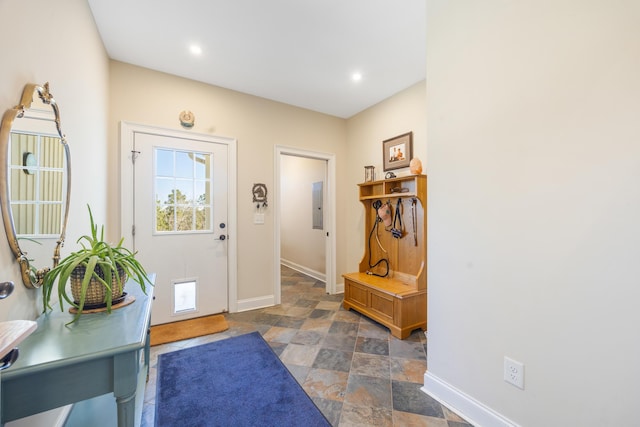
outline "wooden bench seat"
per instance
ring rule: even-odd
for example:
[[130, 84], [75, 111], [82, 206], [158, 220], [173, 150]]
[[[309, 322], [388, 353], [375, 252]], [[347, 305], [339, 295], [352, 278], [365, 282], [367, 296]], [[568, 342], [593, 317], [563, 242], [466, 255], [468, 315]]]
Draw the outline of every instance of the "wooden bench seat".
[[413, 286], [393, 278], [383, 278], [360, 272], [343, 274], [345, 281], [345, 295], [343, 304], [345, 309], [353, 309], [382, 324], [389, 328], [393, 336], [402, 339], [407, 338], [413, 330], [418, 329], [426, 330], [426, 289], [418, 290]]

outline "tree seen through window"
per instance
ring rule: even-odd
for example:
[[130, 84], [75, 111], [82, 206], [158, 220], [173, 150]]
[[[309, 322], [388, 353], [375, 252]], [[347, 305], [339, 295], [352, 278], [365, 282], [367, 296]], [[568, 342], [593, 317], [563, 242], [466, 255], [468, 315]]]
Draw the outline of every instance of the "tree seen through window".
[[[210, 230], [211, 206], [207, 196], [211, 184], [209, 167], [210, 161], [210, 154], [175, 152], [168, 150], [161, 150], [162, 154], [155, 157], [158, 164], [155, 170], [163, 172], [156, 174], [156, 232], [202, 231]], [[189, 177], [189, 172], [185, 173], [184, 161], [186, 153], [193, 164], [193, 175]], [[179, 178], [175, 177], [175, 164], [176, 154], [183, 162]], [[174, 177], [170, 175], [173, 170]]]

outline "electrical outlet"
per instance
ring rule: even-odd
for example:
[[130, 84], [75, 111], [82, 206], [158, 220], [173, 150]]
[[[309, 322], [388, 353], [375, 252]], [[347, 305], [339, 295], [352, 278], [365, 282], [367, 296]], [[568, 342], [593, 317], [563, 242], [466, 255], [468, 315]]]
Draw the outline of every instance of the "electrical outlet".
[[519, 388], [524, 390], [524, 365], [520, 362], [516, 361], [505, 356], [504, 359], [504, 380], [509, 383]]

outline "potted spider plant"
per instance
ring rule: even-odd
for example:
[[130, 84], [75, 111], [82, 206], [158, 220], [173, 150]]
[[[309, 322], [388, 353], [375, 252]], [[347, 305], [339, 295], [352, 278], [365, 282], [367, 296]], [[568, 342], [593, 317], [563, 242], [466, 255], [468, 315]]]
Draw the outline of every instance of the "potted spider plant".
[[[105, 308], [109, 314], [113, 304], [121, 301], [124, 297], [124, 286], [129, 277], [139, 284], [146, 294], [146, 283], [151, 284], [143, 267], [135, 257], [135, 253], [122, 246], [124, 239], [123, 237], [116, 246], [104, 241], [104, 226], [102, 226], [98, 237], [98, 225], [95, 224], [90, 207], [88, 205], [91, 233], [80, 237], [76, 242], [81, 245], [81, 249], [67, 256], [56, 266], [46, 273], [42, 283], [44, 312], [51, 308], [51, 298], [57, 285], [57, 291], [61, 311], [65, 301], [75, 308], [75, 315], [71, 323], [77, 321], [85, 308]], [[70, 281], [71, 296], [69, 296], [66, 285]]]

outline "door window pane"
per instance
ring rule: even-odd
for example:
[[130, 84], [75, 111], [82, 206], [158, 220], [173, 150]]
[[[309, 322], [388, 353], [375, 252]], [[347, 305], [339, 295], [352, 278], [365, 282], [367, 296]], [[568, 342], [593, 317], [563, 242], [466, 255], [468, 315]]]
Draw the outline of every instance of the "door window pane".
[[196, 219], [195, 226], [196, 230], [210, 230], [211, 228], [210, 217], [211, 219], [211, 209], [209, 208], [198, 207], [196, 210]]
[[211, 182], [209, 181], [195, 181], [195, 195], [196, 193], [195, 201], [196, 205], [201, 206], [199, 207], [205, 206], [210, 204], [210, 192], [209, 190]]
[[193, 203], [194, 184], [195, 184], [194, 180], [177, 179], [175, 180], [176, 198], [175, 202], [180, 205], [191, 204]]
[[155, 198], [157, 203], [173, 203], [174, 197], [173, 191], [174, 191], [174, 178], [165, 178], [157, 177], [155, 181]]
[[176, 162], [176, 166], [174, 176], [182, 178], [194, 178], [194, 153], [190, 152], [181, 152], [177, 151], [175, 154]]
[[211, 157], [207, 154], [199, 153], [195, 153], [195, 178], [202, 179], [210, 179], [211, 166], [210, 163]]
[[160, 149], [154, 149], [155, 156], [154, 179], [155, 209], [156, 213], [155, 228], [156, 233], [170, 232], [174, 233], [178, 232], [183, 233], [196, 231], [200, 232], [205, 231], [212, 232], [212, 213], [211, 198], [212, 154], [180, 150]]
[[180, 206], [176, 206], [176, 231], [188, 231], [195, 230], [194, 221], [194, 208], [190, 207]]
[[173, 175], [174, 162], [173, 159], [173, 151], [160, 149], [156, 149], [156, 176], [161, 176], [172, 177]]

